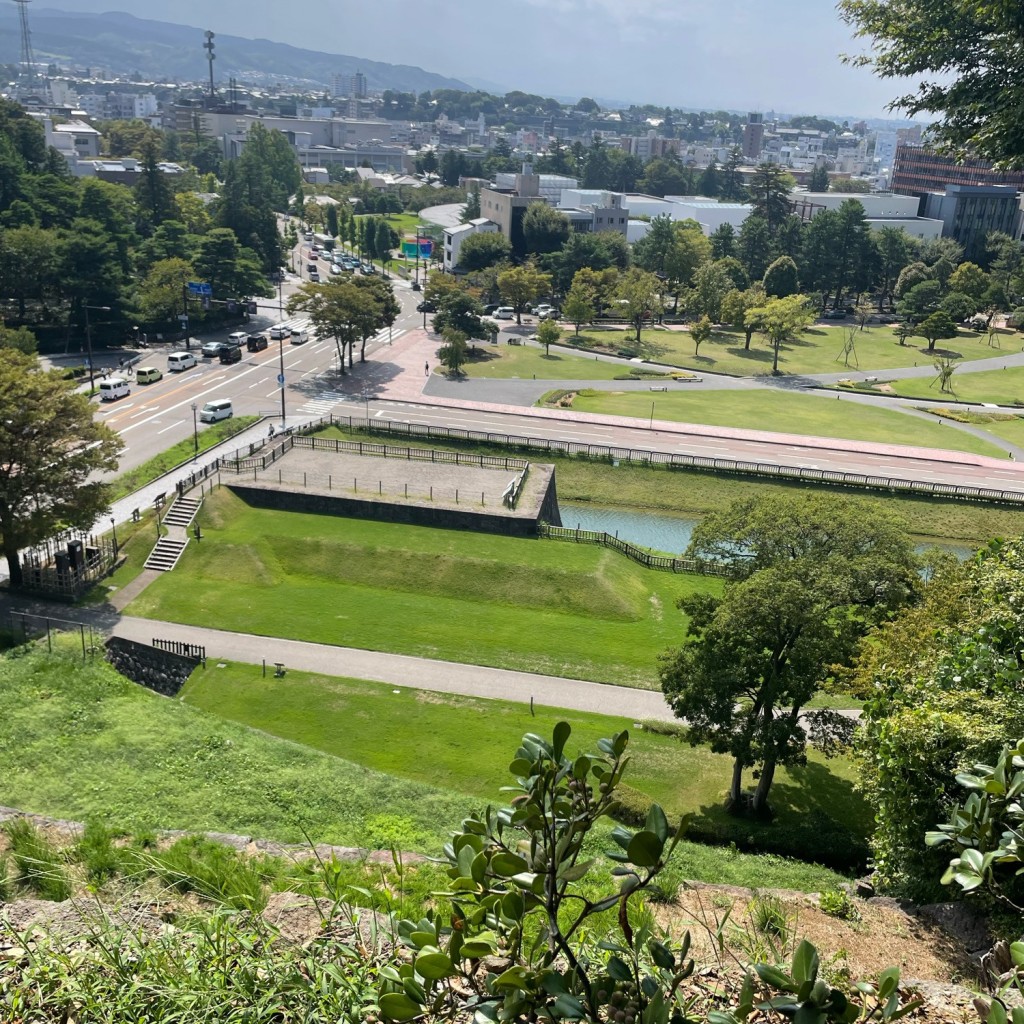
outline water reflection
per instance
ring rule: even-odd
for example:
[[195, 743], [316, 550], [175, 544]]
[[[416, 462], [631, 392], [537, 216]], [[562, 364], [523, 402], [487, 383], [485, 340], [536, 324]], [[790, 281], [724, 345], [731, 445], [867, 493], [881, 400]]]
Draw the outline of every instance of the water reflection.
[[[559, 501], [563, 527], [605, 532], [636, 545], [672, 555], [680, 555], [689, 544], [692, 531], [698, 520], [648, 511], [614, 508]], [[933, 543], [916, 544], [916, 551], [921, 552], [933, 547], [952, 554], [962, 561], [972, 557], [976, 548], [968, 545]]]

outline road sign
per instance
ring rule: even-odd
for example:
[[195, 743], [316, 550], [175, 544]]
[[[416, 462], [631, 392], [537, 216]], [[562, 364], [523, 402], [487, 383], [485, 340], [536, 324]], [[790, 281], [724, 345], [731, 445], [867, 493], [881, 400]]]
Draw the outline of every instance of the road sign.
[[201, 282], [189, 282], [187, 286], [190, 294], [196, 296], [212, 296], [212, 287], [209, 283]]
[[178, 317], [179, 320], [182, 325], [187, 325], [189, 320], [188, 316], [184, 314], [179, 314]]
[[277, 383], [282, 386], [285, 382], [285, 378], [284, 374], [277, 374]]

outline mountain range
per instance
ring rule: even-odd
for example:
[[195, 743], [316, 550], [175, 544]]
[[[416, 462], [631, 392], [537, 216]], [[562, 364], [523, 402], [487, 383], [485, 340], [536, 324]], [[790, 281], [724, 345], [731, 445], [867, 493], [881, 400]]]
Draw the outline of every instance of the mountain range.
[[[204, 81], [208, 74], [202, 29], [138, 17], [124, 12], [76, 13], [33, 6], [30, 10], [32, 44], [36, 61], [104, 68], [119, 74], [138, 73], [144, 81]], [[216, 47], [215, 78], [224, 84], [231, 75], [240, 81], [263, 83], [293, 81], [327, 89], [334, 74], [349, 76], [359, 71], [365, 74], [370, 91], [388, 89], [415, 92], [445, 88], [470, 90], [465, 82], [413, 67], [299, 48], [265, 39], [253, 39], [218, 33], [213, 41]], [[0, 64], [20, 61], [20, 35], [16, 4], [0, 6]]]

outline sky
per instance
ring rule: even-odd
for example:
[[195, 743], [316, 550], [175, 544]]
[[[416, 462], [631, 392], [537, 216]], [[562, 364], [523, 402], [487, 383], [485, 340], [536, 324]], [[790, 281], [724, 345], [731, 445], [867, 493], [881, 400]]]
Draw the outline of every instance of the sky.
[[309, 6], [264, 0], [154, 0], [36, 0], [43, 6], [76, 11], [130, 10], [132, 14], [248, 37], [263, 37], [302, 47], [415, 66], [456, 78], [485, 80], [506, 89], [577, 98], [581, 96], [686, 107], [885, 117], [888, 100], [902, 90], [898, 82], [881, 82], [868, 70], [843, 66], [839, 55], [864, 49], [840, 20], [830, 0], [503, 0], [482, 4], [475, 0], [320, 0]]

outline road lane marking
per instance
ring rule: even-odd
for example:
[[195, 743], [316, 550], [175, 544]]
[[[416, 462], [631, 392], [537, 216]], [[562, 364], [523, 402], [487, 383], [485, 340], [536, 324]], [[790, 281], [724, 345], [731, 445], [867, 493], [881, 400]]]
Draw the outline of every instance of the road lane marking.
[[159, 435], [178, 426], [180, 423], [185, 422], [182, 420], [177, 420], [169, 426], [157, 431], [157, 435]]

